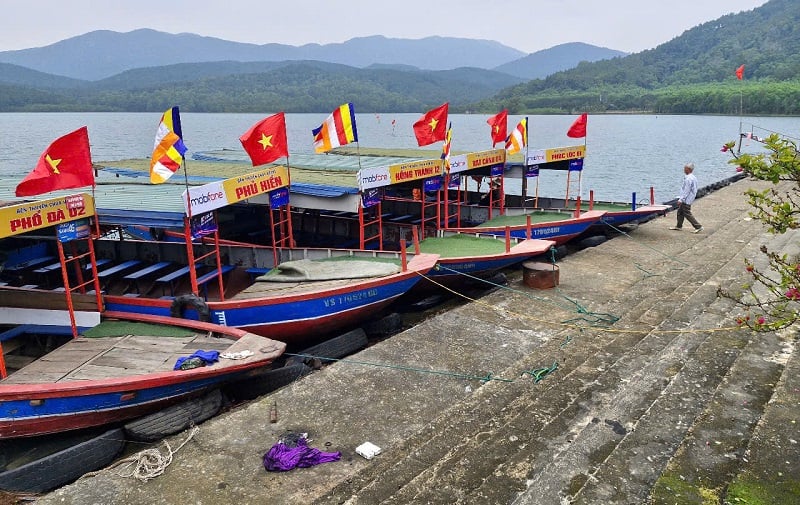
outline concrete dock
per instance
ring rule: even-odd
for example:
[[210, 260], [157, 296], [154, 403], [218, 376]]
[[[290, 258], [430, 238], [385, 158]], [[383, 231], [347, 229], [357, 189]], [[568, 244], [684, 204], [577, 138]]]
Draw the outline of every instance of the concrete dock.
[[[692, 209], [706, 230], [698, 234], [667, 229], [676, 222], [673, 212], [597, 246], [560, 259], [560, 283], [555, 289], [533, 290], [524, 284], [519, 270], [510, 276], [507, 288], [438, 315], [256, 401], [243, 405], [203, 423], [191, 439], [174, 453], [162, 476], [143, 482], [105, 470], [39, 498], [40, 504], [508, 504], [561, 504], [720, 503], [729, 491], [767, 497], [761, 503], [800, 503], [800, 372], [800, 360], [795, 350], [797, 332], [758, 333], [736, 328], [735, 317], [743, 312], [730, 300], [716, 296], [718, 287], [734, 289], [748, 280], [743, 258], [760, 258], [759, 246], [796, 255], [800, 238], [797, 231], [778, 236], [768, 235], [758, 221], [749, 218], [744, 189], [767, 186], [744, 179], [697, 200]], [[261, 458], [281, 437], [307, 432], [311, 447], [343, 453], [340, 461], [278, 473], [266, 472]], [[355, 453], [355, 448], [368, 440], [383, 450], [369, 461]], [[167, 440], [174, 451], [189, 437], [187, 431]], [[278, 421], [270, 424], [270, 405], [277, 404]]]

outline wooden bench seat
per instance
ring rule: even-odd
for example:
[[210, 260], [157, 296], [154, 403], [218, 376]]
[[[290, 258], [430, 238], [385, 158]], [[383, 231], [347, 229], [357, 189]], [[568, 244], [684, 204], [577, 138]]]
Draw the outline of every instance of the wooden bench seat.
[[110, 278], [117, 274], [121, 273], [126, 270], [130, 269], [137, 266], [142, 263], [140, 260], [129, 260], [111, 267], [105, 270], [98, 272], [98, 277], [101, 279], [105, 279]]
[[52, 263], [42, 267], [33, 270], [34, 273], [41, 274], [45, 274], [55, 270], [57, 270], [61, 268], [61, 263], [60, 261], [58, 262]]
[[253, 267], [245, 270], [251, 277], [251, 281], [255, 281], [256, 278], [261, 276], [267, 273], [273, 269], [271, 268], [263, 268]]
[[[112, 260], [108, 258], [102, 258], [100, 259], [96, 259], [96, 263], [95, 263], [98, 270], [100, 269], [100, 267], [104, 266], [112, 262]], [[84, 266], [84, 270], [87, 271], [91, 271], [92, 267], [90, 262]]]
[[216, 278], [220, 275], [223, 275], [228, 272], [236, 268], [232, 265], [222, 265], [220, 269], [214, 269], [209, 272], [198, 277], [197, 281], [198, 287], [202, 287], [203, 291], [203, 296], [206, 301], [207, 299], [208, 282]]
[[174, 290], [175, 286], [175, 282], [179, 280], [183, 277], [189, 274], [190, 267], [187, 265], [156, 279], [155, 282], [162, 285], [162, 295], [166, 294], [165, 293], [165, 287], [168, 285], [170, 289], [170, 296], [174, 297], [175, 295]]
[[153, 264], [124, 276], [123, 279], [130, 281], [129, 287], [133, 288], [135, 293], [140, 293], [138, 282], [143, 278], [161, 271], [172, 265], [172, 262], [166, 261]]
[[51, 262], [57, 257], [54, 256], [42, 256], [13, 265], [5, 267], [4, 270], [8, 272], [19, 272], [33, 268], [46, 263]]

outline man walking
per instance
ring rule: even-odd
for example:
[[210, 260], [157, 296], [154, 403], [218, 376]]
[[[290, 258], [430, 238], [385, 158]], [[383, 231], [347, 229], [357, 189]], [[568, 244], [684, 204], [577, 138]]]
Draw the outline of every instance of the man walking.
[[696, 197], [697, 189], [697, 180], [693, 173], [694, 167], [694, 163], [687, 163], [684, 167], [684, 171], [685, 175], [680, 194], [677, 203], [677, 225], [669, 228], [672, 230], [681, 230], [684, 222], [684, 218], [690, 222], [694, 228], [693, 233], [698, 233], [704, 230], [702, 226], [696, 219], [691, 212], [691, 206]]

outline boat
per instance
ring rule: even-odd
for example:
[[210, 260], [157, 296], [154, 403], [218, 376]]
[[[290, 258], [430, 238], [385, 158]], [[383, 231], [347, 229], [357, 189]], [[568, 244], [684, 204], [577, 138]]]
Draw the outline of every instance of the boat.
[[[45, 493], [74, 481], [86, 473], [98, 470], [110, 464], [124, 449], [126, 442], [124, 429], [99, 427], [52, 435], [0, 440], [0, 490], [16, 494]], [[5, 496], [0, 492], [0, 499]]]
[[550, 240], [512, 238], [510, 233], [503, 237], [499, 237], [474, 230], [467, 230], [460, 232], [445, 230], [437, 230], [434, 235], [414, 244], [420, 251], [440, 255], [437, 264], [414, 292], [428, 291], [433, 287], [452, 289], [474, 280], [486, 279], [500, 271], [536, 257], [545, 255], [552, 250], [557, 242]]
[[[132, 208], [124, 212], [98, 214], [96, 224], [85, 223], [73, 227], [82, 230], [82, 240], [69, 240], [69, 247], [38, 229], [17, 235], [8, 243], [3, 282], [33, 290], [93, 292], [106, 311], [181, 317], [235, 327], [292, 344], [314, 339], [358, 324], [374, 316], [411, 288], [435, 266], [438, 256], [430, 254], [407, 254], [403, 251], [357, 251], [346, 249], [292, 247], [287, 236], [268, 246], [228, 242], [221, 245], [214, 210], [199, 212], [190, 217], [182, 211], [167, 213]], [[131, 222], [158, 225], [162, 227], [185, 227], [184, 243], [134, 239], [112, 231]], [[25, 220], [43, 206], [51, 207], [66, 206], [65, 199], [81, 200], [86, 217], [94, 215], [94, 201], [91, 195], [84, 193], [32, 204], [26, 203], [0, 208], [9, 219]], [[207, 192], [208, 186], [190, 187], [192, 191]], [[264, 173], [260, 173], [243, 183], [248, 185]]]
[[[580, 196], [581, 184], [585, 154], [585, 145], [529, 150], [523, 163], [508, 163], [503, 171], [500, 187], [505, 178], [521, 181], [521, 195], [504, 195], [504, 201], [507, 212], [514, 212], [510, 209], [523, 208], [579, 212], [592, 211], [604, 211], [604, 216], [590, 228], [596, 231], [609, 231], [626, 224], [647, 222], [657, 216], [666, 214], [673, 206], [666, 204], [656, 204], [653, 187], [644, 194], [631, 193], [631, 201], [625, 202], [596, 200], [593, 189], [589, 191], [589, 201], [582, 201]], [[540, 197], [538, 191], [539, 179], [544, 172], [557, 172], [566, 173], [566, 187], [564, 197]], [[529, 182], [532, 177], [535, 181], [533, 195], [529, 195]], [[471, 195], [472, 200], [485, 199], [485, 195]]]
[[[0, 306], [7, 310], [0, 339], [2, 350], [0, 366], [0, 440], [36, 436], [110, 425], [156, 412], [184, 400], [199, 396], [224, 384], [253, 376], [268, 366], [283, 353], [287, 344], [242, 330], [203, 322], [159, 316], [108, 311], [98, 313], [94, 295], [74, 293], [68, 308], [62, 293], [5, 286], [0, 288]], [[204, 361], [188, 359], [202, 351], [211, 352]], [[69, 317], [77, 321], [78, 331], [73, 334]]]

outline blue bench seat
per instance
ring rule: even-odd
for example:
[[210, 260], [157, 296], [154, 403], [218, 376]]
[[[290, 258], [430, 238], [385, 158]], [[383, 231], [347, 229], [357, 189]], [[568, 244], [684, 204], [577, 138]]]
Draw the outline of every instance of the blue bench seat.
[[137, 266], [142, 263], [140, 260], [129, 260], [111, 267], [102, 271], [98, 272], [98, 277], [102, 279], [110, 278], [117, 274], [121, 273], [126, 270], [130, 269]]
[[135, 290], [134, 293], [139, 293], [139, 287], [138, 283], [140, 279], [156, 273], [163, 270], [173, 264], [168, 261], [164, 261], [153, 264], [124, 276], [123, 279], [130, 281], [130, 286]]
[[271, 268], [266, 268], [253, 267], [245, 270], [251, 277], [251, 281], [255, 281], [256, 278], [261, 276], [267, 273], [273, 269]]
[[42, 256], [13, 265], [5, 267], [5, 271], [10, 272], [20, 272], [50, 262], [57, 258], [54, 256]]
[[206, 301], [208, 297], [207, 294], [209, 281], [216, 279], [219, 275], [223, 275], [236, 268], [232, 265], [222, 265], [220, 269], [214, 269], [202, 275], [197, 279], [197, 283], [199, 287], [201, 286], [203, 290], [203, 296]]
[[175, 282], [179, 280], [183, 277], [189, 274], [190, 267], [187, 265], [156, 279], [156, 283], [162, 285], [162, 294], [165, 294], [165, 286], [169, 284], [170, 290], [170, 296], [174, 296], [174, 292]]
[[[108, 258], [102, 258], [100, 259], [96, 259], [96, 263], [95, 263], [98, 270], [100, 269], [100, 267], [104, 266], [112, 262], [112, 260]], [[89, 271], [91, 271], [92, 267], [90, 262], [84, 266], [84, 270]]]
[[55, 270], [59, 270], [61, 267], [61, 262], [59, 261], [33, 270], [34, 273], [41, 274], [45, 274]]

